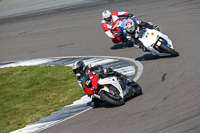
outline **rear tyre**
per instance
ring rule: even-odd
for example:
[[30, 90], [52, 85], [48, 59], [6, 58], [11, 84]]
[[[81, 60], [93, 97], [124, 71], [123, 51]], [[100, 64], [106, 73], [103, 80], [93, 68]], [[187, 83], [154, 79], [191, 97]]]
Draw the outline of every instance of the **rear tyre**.
[[135, 88], [136, 92], [136, 96], [142, 95], [143, 93], [142, 94], [142, 89], [140, 85], [139, 84], [135, 82], [135, 85], [133, 87]]
[[143, 94], [141, 86], [137, 83], [135, 82], [133, 82], [129, 84], [135, 89], [135, 92], [136, 90], [135, 96], [138, 96]]
[[119, 96], [121, 98], [117, 99], [112, 98], [108, 92], [102, 90], [99, 94], [102, 99], [111, 104], [115, 106], [119, 106], [125, 104], [125, 100]]
[[161, 43], [160, 47], [164, 50], [169, 53], [173, 56], [179, 56], [179, 53], [173, 49], [162, 43]]

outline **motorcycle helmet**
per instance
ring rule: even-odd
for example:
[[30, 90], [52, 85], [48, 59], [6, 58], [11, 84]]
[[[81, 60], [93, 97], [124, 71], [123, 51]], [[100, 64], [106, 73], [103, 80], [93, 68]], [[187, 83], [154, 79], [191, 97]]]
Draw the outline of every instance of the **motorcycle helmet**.
[[77, 76], [81, 76], [82, 73], [83, 75], [84, 71], [85, 65], [83, 61], [77, 61], [73, 64], [72, 68], [74, 72], [76, 75]]
[[105, 21], [109, 23], [113, 22], [112, 21], [112, 15], [110, 11], [108, 10], [106, 10], [102, 12], [102, 16]]
[[132, 19], [128, 19], [125, 21], [125, 25], [126, 29], [129, 33], [133, 33], [135, 29], [135, 24]]

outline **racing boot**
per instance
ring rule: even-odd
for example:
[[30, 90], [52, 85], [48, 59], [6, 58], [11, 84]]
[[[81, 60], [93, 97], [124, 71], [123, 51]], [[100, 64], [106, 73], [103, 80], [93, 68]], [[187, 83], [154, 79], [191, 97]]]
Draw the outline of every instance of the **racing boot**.
[[94, 108], [96, 108], [100, 106], [103, 102], [103, 101], [93, 97], [91, 102], [91, 106]]

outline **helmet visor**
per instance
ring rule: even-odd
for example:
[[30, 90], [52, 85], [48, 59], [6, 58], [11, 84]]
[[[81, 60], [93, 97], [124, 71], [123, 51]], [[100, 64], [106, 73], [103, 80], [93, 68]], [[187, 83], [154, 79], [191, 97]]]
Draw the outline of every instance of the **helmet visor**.
[[135, 26], [131, 26], [133, 27], [127, 28], [127, 31], [131, 33], [134, 32], [135, 28]]
[[80, 71], [82, 71], [83, 67], [80, 67], [76, 69], [73, 69], [74, 73], [76, 74], [80, 74]]
[[104, 18], [105, 21], [110, 22], [111, 22], [112, 18], [112, 16], [111, 16], [107, 18]]

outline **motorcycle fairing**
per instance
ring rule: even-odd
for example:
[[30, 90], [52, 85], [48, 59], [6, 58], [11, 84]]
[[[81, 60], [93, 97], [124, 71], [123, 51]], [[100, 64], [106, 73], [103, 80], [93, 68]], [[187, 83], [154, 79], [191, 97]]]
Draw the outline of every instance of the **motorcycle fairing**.
[[[82, 83], [82, 87], [83, 85], [84, 91], [85, 91], [87, 95], [92, 95], [95, 91], [95, 90], [97, 87], [98, 75], [92, 75], [89, 76], [85, 74], [84, 73], [81, 77]], [[94, 90], [92, 87], [92, 86], [95, 88]], [[90, 77], [92, 76], [92, 78]], [[89, 83], [90, 82], [92, 83]]]
[[[163, 52], [165, 53], [162, 53], [158, 51], [154, 48], [155, 45], [160, 46], [160, 43], [161, 41], [165, 44], [169, 46], [173, 49], [173, 46], [171, 40], [167, 37], [169, 36], [165, 35], [162, 33], [156, 30], [152, 29], [144, 29], [140, 31], [139, 39], [143, 44], [149, 51], [152, 51], [152, 54], [162, 56], [170, 55], [170, 54]], [[159, 40], [160, 39], [162, 40]]]
[[100, 85], [104, 85], [104, 88], [100, 89], [108, 92], [111, 92], [108, 90], [110, 89], [105, 86], [106, 85], [112, 85], [117, 88], [118, 88], [119, 92], [120, 92], [120, 96], [123, 98], [124, 97], [123, 92], [123, 91], [120, 84], [119, 83], [117, 79], [117, 77], [106, 77], [108, 78], [101, 79], [100, 78], [98, 82]]

